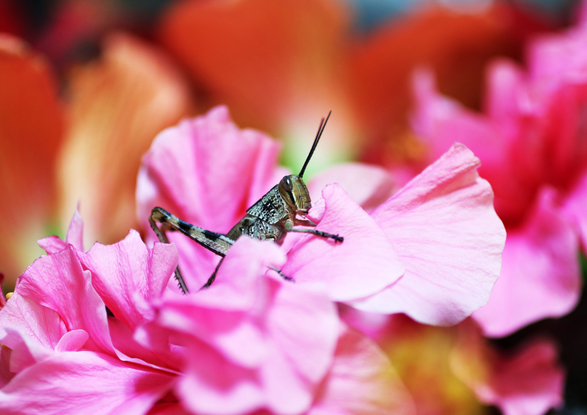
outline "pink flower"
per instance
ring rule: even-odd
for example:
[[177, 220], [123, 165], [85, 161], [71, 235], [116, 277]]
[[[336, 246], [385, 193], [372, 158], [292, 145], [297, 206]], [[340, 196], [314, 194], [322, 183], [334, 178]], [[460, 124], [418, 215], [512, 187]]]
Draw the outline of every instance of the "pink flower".
[[507, 61], [497, 61], [490, 67], [485, 114], [476, 114], [437, 94], [430, 76], [421, 72], [416, 79], [417, 108], [414, 120], [415, 130], [429, 145], [433, 157], [444, 152], [455, 139], [471, 147], [482, 160], [481, 174], [488, 179], [494, 188], [496, 210], [509, 230], [504, 252], [502, 272], [488, 304], [473, 315], [488, 336], [503, 336], [539, 319], [564, 315], [576, 305], [580, 291], [580, 272], [577, 257], [580, 241], [585, 245], [587, 238], [587, 215], [584, 208], [587, 195], [587, 151], [583, 121], [587, 95], [587, 27], [577, 27], [565, 33], [536, 39], [529, 50], [528, 74]]
[[[230, 250], [219, 270], [215, 284], [209, 289], [187, 295], [170, 292], [153, 306], [154, 318], [152, 323], [143, 327], [138, 336], [144, 344], [154, 345], [165, 339], [172, 339], [187, 348], [182, 378], [178, 382], [176, 392], [185, 407], [194, 413], [239, 414], [264, 408], [274, 413], [319, 413], [323, 410], [338, 411], [352, 407], [353, 403], [377, 412], [396, 408], [410, 412], [411, 401], [381, 353], [364, 336], [340, 327], [336, 308], [325, 293], [285, 281], [273, 273], [267, 274], [267, 265], [280, 266], [286, 258], [276, 244], [242, 237]], [[352, 369], [362, 365], [362, 370], [354, 374]]]
[[[385, 313], [407, 313], [420, 321], [435, 324], [455, 324], [487, 302], [492, 287], [499, 273], [501, 252], [505, 237], [503, 226], [493, 210], [493, 195], [488, 183], [477, 176], [478, 159], [462, 145], [456, 145], [421, 175], [369, 214], [338, 184], [327, 186], [309, 216], [319, 223], [317, 229], [344, 236], [344, 243], [338, 244], [309, 235], [289, 235], [283, 244], [288, 257], [281, 270], [300, 285], [324, 286], [332, 300], [346, 302], [358, 308]], [[216, 232], [225, 233], [244, 216], [246, 210], [286, 174], [276, 167], [277, 145], [271, 139], [254, 130], [239, 130], [231, 123], [226, 109], [220, 106], [202, 117], [186, 121], [161, 133], [143, 160], [137, 186], [138, 214], [145, 224], [152, 208], [159, 205], [194, 225]], [[215, 269], [218, 258], [181, 235], [169, 235], [179, 250], [180, 263], [189, 287], [201, 287]], [[377, 185], [364, 184], [374, 190], [374, 199], [363, 194], [356, 198], [373, 208], [372, 201], [386, 193], [379, 185], [390, 181], [380, 170], [377, 174], [363, 170], [361, 177], [378, 176]], [[348, 189], [361, 187], [355, 184]]]
[[[0, 313], [0, 340], [2, 347], [0, 407], [3, 414], [30, 413], [56, 414], [93, 413], [145, 413], [158, 401], [172, 390], [176, 380], [177, 368], [164, 364], [159, 351], [145, 349], [132, 339], [133, 330], [146, 319], [137, 305], [160, 295], [177, 261], [175, 247], [157, 243], [151, 250], [145, 246], [136, 232], [132, 231], [128, 237], [117, 245], [107, 246], [97, 245], [86, 253], [53, 237], [40, 241], [50, 254], [36, 260], [19, 279], [15, 292]], [[81, 221], [77, 217], [72, 223], [67, 241], [77, 244], [81, 241]], [[106, 307], [116, 316], [108, 316]]]
[[155, 243], [152, 249], [148, 249], [133, 230], [125, 240], [110, 246], [97, 244], [87, 252], [81, 251], [81, 220], [76, 213], [66, 243], [53, 236], [39, 242], [49, 253], [34, 262], [20, 278], [14, 294], [0, 313], [0, 341], [3, 345], [0, 366], [0, 409], [5, 413], [73, 414], [78, 412], [139, 414], [150, 413], [197, 413], [240, 414], [263, 409], [278, 413], [332, 413], [358, 408], [373, 413], [413, 413], [412, 401], [385, 357], [368, 338], [341, 325], [336, 308], [325, 293], [289, 283], [274, 275], [267, 275], [267, 264], [280, 265], [286, 258], [276, 245], [242, 237], [230, 251], [212, 289], [186, 296], [166, 288], [178, 260], [173, 245]]

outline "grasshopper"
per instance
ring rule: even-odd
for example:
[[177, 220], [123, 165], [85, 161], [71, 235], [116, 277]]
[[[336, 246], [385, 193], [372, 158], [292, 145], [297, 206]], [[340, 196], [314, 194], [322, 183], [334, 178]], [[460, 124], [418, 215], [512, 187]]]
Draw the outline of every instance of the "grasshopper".
[[[310, 151], [298, 175], [287, 175], [276, 185], [246, 211], [246, 215], [225, 235], [207, 230], [193, 225], [173, 215], [161, 207], [154, 207], [149, 218], [150, 225], [161, 242], [169, 243], [165, 231], [179, 231], [205, 248], [222, 257], [215, 270], [202, 289], [211, 285], [222, 262], [229, 249], [242, 234], [261, 240], [271, 240], [279, 244], [283, 242], [285, 235], [289, 232], [296, 232], [307, 233], [339, 242], [343, 242], [343, 237], [314, 229], [302, 228], [294, 228], [294, 226], [317, 226], [312, 221], [305, 218], [311, 207], [311, 201], [309, 192], [303, 180], [303, 175], [320, 139], [331, 113], [325, 118], [321, 119], [318, 131]], [[175, 276], [180, 288], [184, 293], [188, 293], [188, 289], [182, 276], [178, 266], [175, 270]], [[276, 268], [272, 268], [287, 280], [292, 280]], [[161, 223], [161, 228], [156, 224]]]

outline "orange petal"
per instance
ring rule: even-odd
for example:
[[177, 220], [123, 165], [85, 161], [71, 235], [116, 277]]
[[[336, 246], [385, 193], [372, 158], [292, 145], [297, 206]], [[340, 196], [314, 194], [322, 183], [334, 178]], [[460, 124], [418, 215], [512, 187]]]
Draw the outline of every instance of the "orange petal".
[[[509, 9], [496, 6], [481, 13], [473, 14], [460, 13], [437, 7], [426, 8], [402, 20], [385, 26], [363, 44], [358, 44], [351, 56], [353, 102], [362, 127], [372, 140], [369, 161], [381, 163], [409, 158], [417, 147], [406, 133], [409, 109], [411, 105], [411, 77], [415, 68], [424, 64], [433, 69], [439, 81], [439, 89], [469, 106], [479, 106], [485, 66], [488, 60], [497, 55], [515, 55], [519, 53], [521, 38], [514, 36], [513, 19]], [[391, 144], [395, 140], [402, 144]]]
[[43, 252], [36, 244], [36, 240], [45, 236], [54, 198], [54, 166], [56, 153], [61, 140], [64, 126], [63, 112], [57, 99], [57, 85], [45, 61], [18, 39], [4, 35], [0, 39], [0, 190], [3, 219], [0, 223], [0, 269], [7, 277], [6, 286], [12, 285], [16, 277], [37, 257]]
[[130, 228], [136, 226], [134, 194], [140, 159], [157, 133], [163, 129], [174, 124], [189, 111], [190, 101], [184, 80], [160, 52], [139, 40], [123, 34], [109, 36], [104, 45], [104, 53], [100, 60], [80, 68], [72, 74], [70, 81], [70, 127], [60, 160], [59, 173], [60, 197], [60, 214], [62, 225], [65, 230], [79, 200], [81, 214], [85, 222], [85, 242], [90, 244], [97, 240], [107, 244], [123, 238]]
[[352, 122], [346, 99], [346, 77], [344, 65], [344, 35], [348, 22], [348, 15], [341, 2], [326, 0], [283, 0], [199, 1], [177, 2], [161, 24], [161, 35], [164, 43], [190, 71], [194, 78], [203, 84], [205, 90], [211, 93], [213, 103], [227, 103], [238, 125], [252, 126], [288, 139], [298, 151], [287, 155], [296, 159], [295, 166], [300, 166], [307, 153], [321, 117], [334, 110], [316, 157], [310, 167], [315, 169], [320, 162], [326, 159], [339, 159], [351, 152]]

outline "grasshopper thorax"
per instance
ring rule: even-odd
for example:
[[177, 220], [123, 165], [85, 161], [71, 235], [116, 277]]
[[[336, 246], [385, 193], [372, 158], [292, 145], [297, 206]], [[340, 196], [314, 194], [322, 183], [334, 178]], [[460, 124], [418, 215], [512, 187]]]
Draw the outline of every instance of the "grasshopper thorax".
[[283, 177], [279, 184], [278, 189], [280, 194], [288, 206], [294, 214], [306, 215], [311, 207], [311, 201], [309, 192], [302, 178], [296, 175], [289, 175]]

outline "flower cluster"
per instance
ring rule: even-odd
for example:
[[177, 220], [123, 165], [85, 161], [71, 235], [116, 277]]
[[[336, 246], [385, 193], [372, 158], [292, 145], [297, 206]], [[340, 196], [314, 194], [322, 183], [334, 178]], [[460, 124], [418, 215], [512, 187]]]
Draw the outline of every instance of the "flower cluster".
[[481, 172], [491, 183], [495, 192], [495, 206], [509, 233], [504, 251], [502, 272], [489, 303], [473, 315], [487, 336], [502, 337], [540, 319], [564, 315], [574, 308], [578, 301], [581, 289], [580, 268], [577, 255], [581, 245], [585, 248], [587, 216], [583, 205], [587, 195], [587, 147], [585, 143], [584, 115], [587, 102], [587, 55], [584, 48], [587, 43], [587, 27], [583, 24], [563, 33], [541, 37], [534, 41], [528, 51], [528, 72], [509, 61], [499, 60], [493, 63], [488, 74], [488, 89], [485, 113], [477, 114], [438, 94], [430, 73], [420, 72], [415, 80], [417, 104], [413, 122], [415, 131], [424, 139], [432, 155], [441, 153], [456, 140], [470, 147], [483, 161]]
[[[316, 183], [339, 176], [338, 182], [325, 187], [308, 215], [318, 224], [317, 229], [345, 236], [341, 245], [310, 235], [288, 235], [282, 246], [241, 236], [227, 254], [210, 289], [180, 294], [171, 276], [178, 262], [189, 287], [199, 287], [215, 269], [217, 258], [180, 235], [170, 235], [174, 244], [144, 243], [135, 231], [115, 245], [96, 244], [87, 252], [82, 248], [82, 220], [76, 213], [65, 242], [54, 236], [39, 241], [48, 254], [36, 260], [20, 277], [15, 292], [0, 312], [0, 340], [2, 347], [0, 407], [4, 413], [181, 413], [240, 414], [264, 411], [283, 414], [368, 413], [414, 413], [413, 403], [387, 358], [371, 340], [342, 321], [336, 303], [382, 315], [404, 313], [423, 323], [442, 325], [457, 323], [485, 304], [499, 274], [505, 231], [493, 208], [493, 194], [488, 183], [477, 175], [478, 159], [459, 143], [393, 196], [389, 178], [378, 169], [357, 165], [341, 166], [316, 178]], [[139, 215], [144, 221], [153, 205], [164, 206], [185, 220], [218, 232], [226, 232], [285, 172], [275, 164], [279, 146], [267, 136], [252, 130], [239, 130], [230, 120], [226, 108], [221, 107], [160, 133], [143, 160], [136, 192]], [[278, 268], [295, 282], [285, 280], [271, 268]], [[369, 189], [353, 183], [358, 177]], [[322, 186], [308, 183], [313, 192]]]

